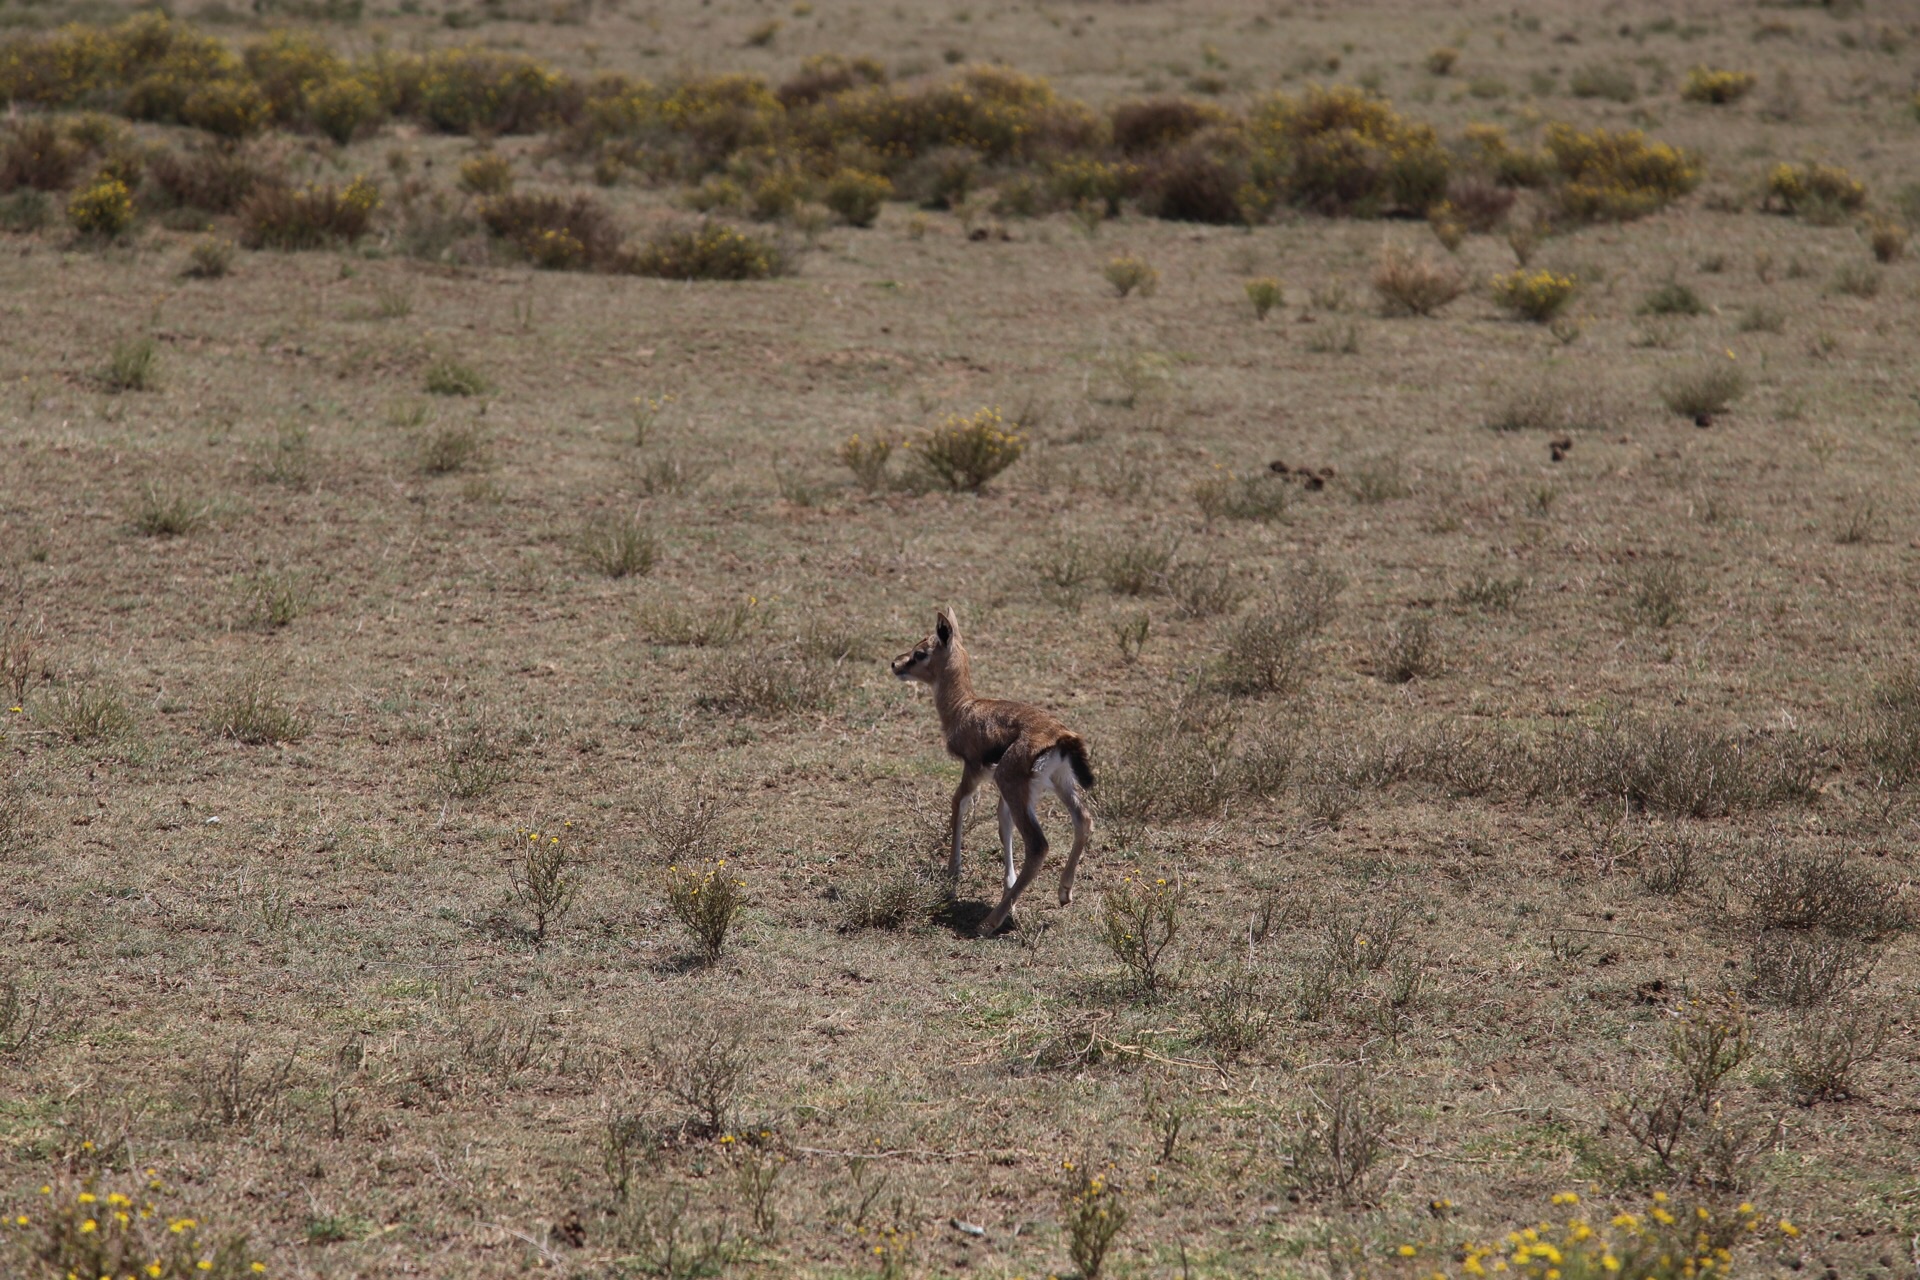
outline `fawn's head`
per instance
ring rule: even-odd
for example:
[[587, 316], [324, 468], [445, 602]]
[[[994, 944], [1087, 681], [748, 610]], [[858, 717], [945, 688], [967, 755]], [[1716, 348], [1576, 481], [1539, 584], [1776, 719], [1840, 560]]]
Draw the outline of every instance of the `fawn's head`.
[[960, 640], [956, 620], [950, 608], [943, 608], [937, 613], [934, 629], [910, 650], [893, 659], [891, 665], [894, 674], [903, 681], [917, 681], [933, 685], [947, 669], [955, 653], [960, 650]]

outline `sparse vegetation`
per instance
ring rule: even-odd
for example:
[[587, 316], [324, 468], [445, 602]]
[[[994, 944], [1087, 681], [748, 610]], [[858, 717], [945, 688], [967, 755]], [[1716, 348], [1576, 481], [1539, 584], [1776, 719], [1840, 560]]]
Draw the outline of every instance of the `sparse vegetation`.
[[101, 376], [102, 385], [110, 392], [145, 392], [157, 390], [159, 383], [159, 365], [157, 345], [152, 337], [140, 337], [115, 344]]
[[588, 565], [603, 576], [615, 579], [647, 575], [652, 569], [658, 554], [657, 541], [650, 528], [638, 518], [602, 515], [589, 520], [580, 535], [580, 552]]
[[[1910, 336], [1920, 189], [1898, 6], [1697, 14], [1464, 4], [1397, 24], [1345, 5], [683, 6], [202, 0], [189, 17], [0, 2], [0, 746], [0, 840], [10, 875], [0, 940], [0, 1275], [228, 1268], [242, 1273], [695, 1276], [1329, 1276], [1890, 1275], [1905, 1260], [1898, 1137], [1920, 1098], [1910, 1066], [1920, 722], [1913, 672]], [[1066, 815], [1040, 801], [1051, 852], [1008, 937], [973, 937], [1002, 892], [995, 784], [982, 780], [946, 876], [955, 781], [931, 695], [885, 667], [949, 603], [965, 626], [978, 694], [1032, 700], [1086, 740], [1095, 828], [1070, 905], [1057, 905]], [[1420, 320], [1374, 318], [1381, 240], [1467, 290]], [[1688, 67], [1753, 64], [1762, 81], [1735, 104], [1686, 103]], [[117, 236], [76, 230], [67, 211], [103, 182], [123, 185], [131, 220]], [[1516, 324], [1493, 279], [1578, 281]], [[149, 391], [112, 392], [111, 348], [144, 338]], [[1158, 270], [1151, 299], [1102, 278], [1116, 254]], [[950, 412], [972, 434], [922, 452]], [[1169, 889], [1174, 914], [1119, 911]]]
[[1660, 383], [1659, 392], [1661, 398], [1672, 412], [1684, 416], [1695, 417], [1725, 413], [1747, 390], [1748, 382], [1745, 373], [1730, 356], [1672, 370]]
[[255, 670], [240, 675], [217, 693], [208, 706], [206, 722], [209, 733], [249, 745], [271, 745], [298, 740], [306, 736], [311, 727], [310, 721], [288, 702], [266, 673]]
[[1271, 277], [1261, 277], [1245, 282], [1244, 291], [1248, 300], [1254, 308], [1256, 320], [1264, 320], [1269, 313], [1284, 303], [1284, 292], [1279, 281]]

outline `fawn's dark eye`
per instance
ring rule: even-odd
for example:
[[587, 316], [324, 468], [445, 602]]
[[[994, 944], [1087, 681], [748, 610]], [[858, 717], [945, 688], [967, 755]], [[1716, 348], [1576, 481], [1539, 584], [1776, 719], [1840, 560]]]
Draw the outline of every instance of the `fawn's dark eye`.
[[916, 661], [924, 661], [927, 657], [927, 650], [920, 649], [913, 652], [913, 659]]

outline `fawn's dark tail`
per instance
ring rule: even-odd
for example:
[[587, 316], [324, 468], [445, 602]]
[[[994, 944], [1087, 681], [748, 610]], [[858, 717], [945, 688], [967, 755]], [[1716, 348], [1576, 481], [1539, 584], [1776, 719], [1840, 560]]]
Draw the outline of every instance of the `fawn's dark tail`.
[[1090, 789], [1094, 787], [1095, 780], [1088, 758], [1084, 742], [1077, 735], [1065, 734], [1056, 741], [1055, 747], [1068, 761], [1077, 780], [1082, 787]]

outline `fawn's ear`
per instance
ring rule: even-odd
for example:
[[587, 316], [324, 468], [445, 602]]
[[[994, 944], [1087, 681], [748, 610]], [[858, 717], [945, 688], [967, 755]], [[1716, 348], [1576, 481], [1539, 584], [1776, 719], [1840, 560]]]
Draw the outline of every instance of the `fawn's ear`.
[[937, 613], [935, 630], [936, 636], [941, 644], [950, 644], [957, 634], [957, 623], [951, 607], [943, 608]]

